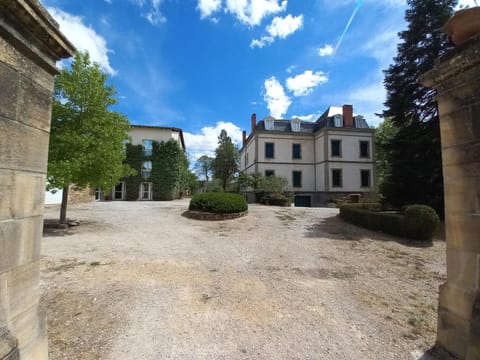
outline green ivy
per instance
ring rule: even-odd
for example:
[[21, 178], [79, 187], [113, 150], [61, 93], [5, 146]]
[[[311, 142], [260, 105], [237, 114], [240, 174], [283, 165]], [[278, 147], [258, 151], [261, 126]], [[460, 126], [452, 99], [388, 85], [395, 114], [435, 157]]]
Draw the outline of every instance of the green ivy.
[[[191, 183], [189, 175], [188, 165], [188, 161], [185, 153], [178, 143], [175, 139], [171, 139], [166, 142], [161, 142], [153, 141], [151, 156], [144, 156], [142, 145], [135, 145], [127, 144], [126, 149], [126, 163], [137, 171], [136, 175], [125, 178], [127, 195], [126, 199], [131, 201], [138, 199], [139, 189], [141, 182], [151, 182], [153, 187], [153, 200], [172, 200], [183, 196], [189, 188]], [[152, 161], [152, 171], [150, 176], [147, 180], [142, 178], [141, 170], [143, 161]]]

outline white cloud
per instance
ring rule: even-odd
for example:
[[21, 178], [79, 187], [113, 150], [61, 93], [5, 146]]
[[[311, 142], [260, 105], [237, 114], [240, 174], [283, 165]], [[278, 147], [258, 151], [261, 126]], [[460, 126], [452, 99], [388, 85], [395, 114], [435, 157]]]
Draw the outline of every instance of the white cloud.
[[269, 36], [263, 36], [259, 39], [253, 39], [250, 44], [250, 48], [259, 47], [257, 48], [262, 48], [267, 45], [272, 43], [274, 40], [274, 38]]
[[297, 67], [294, 65], [290, 65], [286, 70], [287, 73], [292, 73], [292, 71]]
[[265, 92], [264, 95], [264, 100], [266, 103], [271, 115], [276, 118], [280, 118], [287, 112], [291, 102], [290, 98], [286, 95], [283, 87], [277, 79], [273, 76], [264, 81]]
[[250, 47], [252, 48], [257, 47], [261, 48], [274, 42], [275, 38], [280, 38], [285, 39], [288, 35], [292, 34], [303, 26], [303, 15], [301, 15], [294, 17], [290, 14], [283, 18], [277, 16], [272, 20], [271, 24], [267, 26], [266, 30], [269, 35], [263, 36], [259, 39], [255, 39], [251, 41]]
[[215, 149], [218, 145], [218, 137], [222, 129], [226, 130], [227, 133], [234, 143], [240, 146], [242, 139], [242, 130], [236, 125], [231, 122], [218, 121], [214, 126], [207, 126], [202, 128], [199, 134], [184, 132], [184, 137], [187, 150], [191, 158], [196, 159], [203, 155], [214, 156]]
[[146, 11], [142, 15], [153, 25], [158, 25], [166, 22], [167, 20], [160, 10], [160, 6], [164, 0], [129, 0], [142, 8], [146, 8]]
[[114, 75], [118, 72], [111, 67], [108, 55], [109, 49], [108, 51], [106, 40], [91, 27], [84, 24], [82, 18], [78, 16], [72, 15], [56, 8], [46, 8], [58, 23], [60, 27], [60, 29], [79, 51], [88, 51], [88, 52], [92, 61], [98, 63], [103, 71], [107, 72], [109, 74]]
[[457, 5], [456, 8], [457, 9], [463, 8], [467, 6], [472, 7], [477, 6], [475, 0], [459, 0]]
[[237, 18], [241, 22], [247, 25], [252, 26], [259, 25], [264, 17], [284, 11], [288, 5], [286, 0], [279, 2], [279, 0], [226, 0], [226, 10]]
[[333, 46], [329, 44], [327, 44], [322, 47], [318, 49], [318, 53], [320, 57], [328, 56], [332, 55], [334, 50]]
[[207, 18], [213, 14], [221, 9], [222, 1], [223, 0], [198, 0], [198, 3], [197, 8], [200, 12], [200, 16], [202, 20], [203, 19]]
[[287, 36], [292, 34], [303, 26], [303, 15], [301, 15], [294, 17], [290, 14], [283, 18], [279, 17], [275, 17], [270, 25], [266, 29], [269, 34], [273, 37], [286, 38]]
[[294, 77], [291, 77], [286, 80], [286, 87], [295, 94], [293, 96], [304, 96], [310, 94], [313, 90], [317, 86], [327, 82], [328, 78], [326, 74], [321, 71], [313, 72], [311, 70], [307, 70], [302, 74], [300, 74]]
[[362, 47], [362, 51], [366, 54], [378, 60], [380, 68], [386, 68], [392, 62], [395, 55], [397, 51], [397, 45], [399, 41], [397, 33], [397, 30], [389, 29], [385, 29], [380, 32], [376, 36], [372, 38]]

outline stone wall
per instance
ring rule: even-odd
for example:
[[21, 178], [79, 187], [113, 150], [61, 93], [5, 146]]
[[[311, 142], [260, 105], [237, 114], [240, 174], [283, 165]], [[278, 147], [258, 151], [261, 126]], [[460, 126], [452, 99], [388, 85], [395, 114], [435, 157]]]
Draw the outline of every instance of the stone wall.
[[37, 0], [26, 0], [20, 1], [0, 0], [0, 188], [0, 359], [46, 359], [48, 354], [44, 311], [39, 308], [39, 265], [43, 220], [43, 208], [51, 110], [51, 103], [54, 81], [53, 76], [56, 72], [55, 61], [72, 55], [74, 48], [59, 32], [56, 24]]
[[74, 187], [76, 186], [70, 186], [69, 190], [68, 199], [68, 203], [69, 205], [76, 204], [87, 203], [91, 202], [95, 200], [95, 190], [90, 188], [81, 189], [77, 188]]

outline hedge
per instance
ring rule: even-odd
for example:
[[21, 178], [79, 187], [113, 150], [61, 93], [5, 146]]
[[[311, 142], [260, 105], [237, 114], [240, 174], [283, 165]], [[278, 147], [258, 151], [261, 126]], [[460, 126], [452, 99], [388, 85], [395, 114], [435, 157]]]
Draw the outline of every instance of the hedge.
[[245, 199], [241, 195], [232, 193], [210, 192], [212, 193], [205, 193], [194, 195], [190, 201], [189, 210], [194, 211], [199, 211], [223, 214], [228, 213], [234, 213], [243, 212], [248, 210], [248, 205]]
[[389, 234], [416, 240], [428, 241], [432, 239], [434, 233], [439, 222], [439, 218], [433, 209], [424, 205], [412, 205], [407, 208], [404, 215], [396, 213], [380, 212], [378, 206], [363, 204], [348, 204], [340, 207], [340, 216], [345, 220], [359, 226], [365, 227], [372, 230], [385, 232]]

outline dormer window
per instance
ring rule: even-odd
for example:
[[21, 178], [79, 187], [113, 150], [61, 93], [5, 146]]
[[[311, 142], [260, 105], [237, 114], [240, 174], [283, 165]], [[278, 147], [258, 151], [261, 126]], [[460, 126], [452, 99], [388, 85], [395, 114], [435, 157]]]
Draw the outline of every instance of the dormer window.
[[343, 127], [343, 119], [341, 115], [335, 115], [334, 118], [334, 127]]
[[272, 117], [270, 116], [264, 119], [265, 125], [265, 129], [268, 130], [273, 130], [274, 128], [274, 120], [276, 120]]
[[293, 132], [299, 132], [301, 127], [300, 120], [301, 119], [296, 118], [291, 121], [291, 128]]
[[364, 116], [359, 115], [354, 117], [355, 125], [356, 128], [368, 128], [368, 127], [363, 117]]

